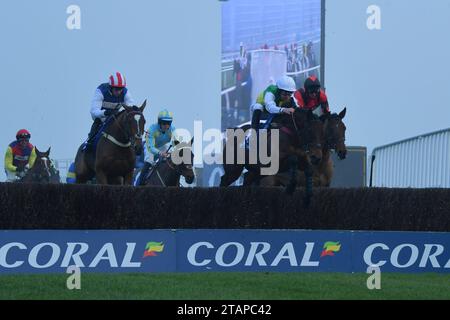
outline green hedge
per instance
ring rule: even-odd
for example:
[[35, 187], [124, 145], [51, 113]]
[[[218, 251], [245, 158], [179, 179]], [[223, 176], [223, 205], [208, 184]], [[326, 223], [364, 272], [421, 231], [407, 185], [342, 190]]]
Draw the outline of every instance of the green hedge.
[[303, 190], [298, 190], [291, 196], [284, 194], [283, 189], [273, 188], [184, 188], [132, 187], [84, 185], [49, 185], [0, 183], [0, 229], [134, 229], [173, 228], [247, 228], [270, 229], [326, 229], [345, 230], [450, 231], [450, 189], [383, 189], [379, 188], [345, 189], [315, 189], [312, 205], [307, 209], [303, 208], [302, 202]]

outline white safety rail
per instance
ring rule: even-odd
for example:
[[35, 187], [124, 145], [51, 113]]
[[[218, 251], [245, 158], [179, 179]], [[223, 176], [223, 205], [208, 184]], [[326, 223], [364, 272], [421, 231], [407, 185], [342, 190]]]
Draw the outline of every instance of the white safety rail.
[[318, 65], [318, 66], [311, 68], [306, 69], [304, 70], [300, 70], [296, 72], [287, 72], [286, 75], [291, 76], [297, 76], [297, 75], [306, 73], [316, 70], [320, 70], [321, 65]]
[[388, 145], [375, 148], [372, 154], [375, 158], [373, 165], [373, 175], [372, 186], [380, 187], [443, 188], [450, 188], [450, 128], [396, 142]]
[[[316, 70], [320, 70], [321, 65], [318, 65], [318, 66], [304, 70], [302, 70], [295, 72], [290, 72], [286, 73], [286, 75], [291, 76], [295, 76], [306, 73]], [[236, 86], [232, 86], [232, 87], [226, 89], [221, 92], [221, 95], [226, 95], [227, 103], [229, 99], [228, 97], [228, 94], [233, 91], [236, 90]], [[247, 82], [244, 82], [240, 85], [243, 86], [247, 85]]]
[[[234, 68], [233, 62], [241, 57], [240, 54], [240, 50], [235, 52], [227, 53], [222, 55], [222, 67], [221, 71], [222, 77], [222, 95], [226, 94], [234, 90], [224, 91], [233, 88], [235, 89], [234, 82], [236, 81], [232, 78], [235, 76], [233, 72]], [[309, 39], [308, 41], [301, 41], [294, 43], [297, 45], [298, 63], [301, 64], [302, 59], [308, 60], [308, 58], [303, 51], [305, 46], [309, 43]], [[320, 68], [320, 66], [314, 66], [316, 67], [306, 70], [302, 69], [298, 71], [294, 72], [289, 72], [288, 75], [294, 76], [309, 72]], [[247, 48], [249, 54], [250, 53], [256, 51], [266, 50], [281, 51], [285, 52], [284, 49], [284, 44], [279, 46], [280, 50], [266, 49], [251, 49]], [[322, 41], [319, 39], [310, 40], [315, 48]], [[291, 44], [286, 44], [290, 53], [291, 51]], [[315, 50], [318, 55], [320, 48]]]

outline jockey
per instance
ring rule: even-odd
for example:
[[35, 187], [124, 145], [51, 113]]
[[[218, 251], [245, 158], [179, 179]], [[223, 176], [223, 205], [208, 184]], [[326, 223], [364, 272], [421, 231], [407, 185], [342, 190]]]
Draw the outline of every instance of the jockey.
[[116, 112], [119, 104], [131, 105], [135, 104], [126, 87], [126, 79], [121, 73], [117, 72], [109, 77], [109, 82], [100, 84], [96, 90], [92, 100], [90, 113], [94, 122], [88, 135], [87, 147], [91, 147], [94, 138], [105, 119]]
[[304, 87], [298, 90], [294, 93], [295, 100], [299, 108], [304, 109], [309, 109], [313, 111], [313, 113], [320, 117], [321, 116], [330, 113], [328, 101], [327, 97], [325, 93], [321, 88], [320, 81], [315, 76], [311, 76], [305, 80]]
[[26, 170], [32, 167], [36, 159], [36, 152], [34, 147], [29, 141], [31, 134], [27, 130], [23, 129], [17, 132], [16, 137], [16, 141], [12, 142], [8, 147], [5, 156], [5, 170], [8, 182], [13, 182], [19, 177], [23, 177]]
[[142, 185], [147, 174], [152, 165], [154, 165], [157, 159], [162, 158], [167, 158], [169, 155], [167, 148], [168, 143], [171, 141], [175, 128], [172, 124], [173, 120], [173, 114], [165, 109], [158, 113], [158, 122], [150, 126], [148, 133], [146, 134], [144, 148], [144, 164], [141, 171], [137, 185]]
[[280, 107], [283, 103], [288, 102], [292, 95], [296, 90], [295, 80], [288, 76], [284, 76], [276, 81], [276, 85], [271, 85], [258, 95], [256, 102], [251, 107], [252, 113], [252, 117], [251, 128], [257, 130], [259, 129], [261, 115], [264, 110], [272, 114], [277, 114], [281, 113], [292, 114], [295, 109], [293, 108], [286, 108]]

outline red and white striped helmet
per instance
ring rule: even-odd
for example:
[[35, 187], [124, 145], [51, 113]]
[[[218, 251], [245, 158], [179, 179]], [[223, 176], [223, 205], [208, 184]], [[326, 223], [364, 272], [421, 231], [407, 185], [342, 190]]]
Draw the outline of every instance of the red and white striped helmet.
[[109, 77], [109, 83], [111, 87], [124, 88], [126, 87], [126, 80], [124, 76], [119, 72], [117, 72], [115, 73]]

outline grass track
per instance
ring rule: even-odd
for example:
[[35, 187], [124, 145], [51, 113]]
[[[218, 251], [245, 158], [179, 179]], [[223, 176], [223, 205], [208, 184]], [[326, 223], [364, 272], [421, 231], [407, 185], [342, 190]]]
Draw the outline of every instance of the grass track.
[[226, 299], [247, 299], [251, 300], [262, 299], [286, 300], [321, 299], [450, 299], [450, 275], [436, 274], [381, 274], [381, 290], [368, 290], [366, 286], [368, 274], [316, 273], [205, 273], [171, 274], [164, 274], [82, 274], [81, 281], [81, 290], [67, 290], [66, 285], [67, 275], [26, 275], [0, 276], [0, 299], [147, 299], [163, 299], [167, 300], [176, 299], [186, 300], [195, 299], [217, 300]]

